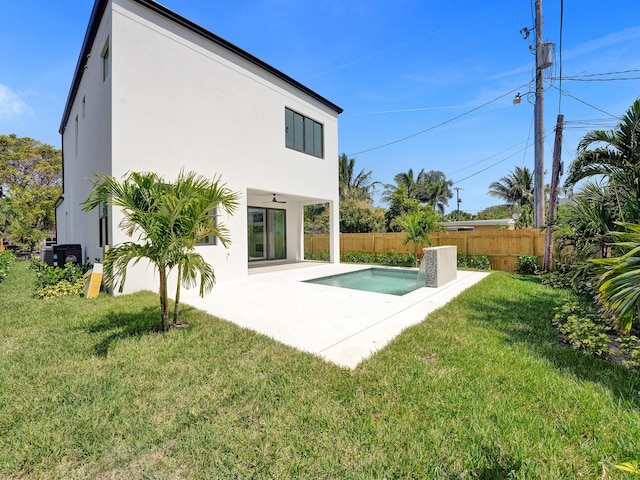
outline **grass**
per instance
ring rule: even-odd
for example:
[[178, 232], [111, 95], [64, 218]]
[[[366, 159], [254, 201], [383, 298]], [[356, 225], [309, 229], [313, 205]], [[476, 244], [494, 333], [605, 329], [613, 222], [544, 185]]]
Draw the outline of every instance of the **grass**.
[[191, 327], [158, 334], [159, 312], [157, 297], [149, 292], [120, 297], [32, 299], [33, 275], [19, 262], [0, 289], [0, 478], [321, 478], [522, 479], [627, 478], [612, 465], [640, 457], [640, 378], [638, 374], [563, 346], [551, 325], [554, 308], [575, 297], [569, 292], [555, 290], [517, 276], [496, 272], [405, 332], [355, 370], [344, 369], [187, 306], [181, 316]]

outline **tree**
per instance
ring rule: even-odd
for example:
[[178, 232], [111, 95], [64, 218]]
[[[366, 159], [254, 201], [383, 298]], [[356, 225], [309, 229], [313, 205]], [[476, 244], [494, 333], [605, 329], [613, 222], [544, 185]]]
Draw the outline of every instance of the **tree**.
[[[589, 132], [580, 142], [578, 146], [578, 154], [570, 167], [564, 188], [572, 188], [581, 180], [595, 176], [602, 176], [607, 180], [607, 187], [615, 192], [617, 207], [622, 214], [623, 221], [637, 223], [640, 219], [640, 96], [621, 118], [620, 122], [615, 129], [607, 131], [597, 130]], [[594, 145], [602, 145], [591, 149]]]
[[385, 231], [385, 210], [362, 201], [352, 200], [340, 201], [340, 233], [360, 233], [381, 232]]
[[444, 215], [444, 209], [448, 204], [448, 200], [453, 197], [452, 187], [453, 182], [446, 179], [444, 172], [432, 170], [427, 172], [422, 169], [415, 178], [412, 168], [406, 172], [402, 172], [395, 175], [394, 178], [395, 185], [389, 184], [385, 185], [382, 200], [387, 203], [391, 203], [397, 189], [402, 188], [409, 200], [414, 200], [420, 203], [429, 205], [439, 212], [442, 218]]
[[430, 238], [430, 234], [438, 231], [442, 231], [443, 227], [440, 223], [440, 216], [430, 207], [424, 207], [419, 210], [400, 216], [396, 221], [401, 231], [405, 232], [406, 236], [404, 241], [404, 245], [411, 243], [414, 245], [414, 249], [416, 260], [416, 267], [419, 266], [418, 255], [421, 248], [425, 244], [431, 246], [432, 242]]
[[453, 197], [452, 187], [454, 182], [446, 179], [446, 175], [442, 172], [432, 170], [423, 175], [420, 186], [421, 192], [421, 196], [420, 201], [432, 207], [443, 217], [445, 208], [448, 204], [449, 199]]
[[137, 237], [137, 241], [128, 241], [115, 246], [107, 252], [104, 263], [105, 282], [109, 286], [123, 290], [129, 265], [135, 265], [144, 259], [155, 265], [159, 274], [159, 290], [162, 330], [166, 332], [170, 327], [168, 316], [168, 276], [174, 268], [178, 267], [178, 278], [173, 323], [174, 327], [178, 322], [178, 308], [181, 283], [187, 286], [195, 285], [199, 275], [201, 296], [210, 291], [215, 283], [214, 271], [195, 250], [195, 245], [205, 237], [211, 235], [219, 239], [224, 247], [230, 243], [229, 231], [216, 217], [222, 212], [232, 214], [237, 207], [238, 194], [230, 191], [217, 176], [210, 181], [193, 172], [180, 172], [176, 183], [168, 183], [156, 174], [132, 172], [126, 175], [121, 183], [107, 175], [96, 175], [91, 194], [82, 205], [86, 212], [99, 206], [103, 202], [123, 209], [123, 218], [119, 226], [130, 237]]
[[520, 207], [533, 206], [533, 173], [526, 167], [515, 167], [515, 169], [506, 176], [502, 177], [499, 181], [490, 183], [488, 194], [504, 200], [506, 204], [511, 206], [516, 205]]
[[22, 138], [12, 135], [0, 135], [0, 233], [4, 233], [12, 242], [29, 253], [36, 248], [39, 242], [54, 231], [55, 218], [54, 209], [55, 203], [61, 193], [62, 169], [61, 151], [52, 146], [27, 137]]
[[387, 201], [388, 201], [389, 207], [385, 213], [385, 216], [387, 231], [400, 231], [400, 228], [397, 224], [396, 219], [408, 213], [420, 210], [420, 202], [416, 199], [410, 198], [406, 187], [402, 184], [400, 184], [394, 188]]
[[363, 168], [357, 175], [354, 175], [355, 169], [355, 159], [349, 159], [344, 153], [339, 156], [339, 195], [340, 201], [349, 200], [363, 201], [369, 203], [373, 203], [372, 195], [375, 184], [371, 179], [372, 175], [372, 171], [365, 172]]

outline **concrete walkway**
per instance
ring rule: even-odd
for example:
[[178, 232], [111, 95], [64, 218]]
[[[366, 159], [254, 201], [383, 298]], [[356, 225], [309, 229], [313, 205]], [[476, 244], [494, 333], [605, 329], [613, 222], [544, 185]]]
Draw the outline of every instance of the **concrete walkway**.
[[457, 279], [439, 288], [421, 288], [403, 296], [397, 296], [305, 283], [304, 280], [369, 268], [368, 266], [348, 264], [325, 264], [308, 262], [304, 264], [296, 264], [294, 268], [279, 268], [255, 269], [247, 279], [217, 284], [212, 293], [204, 298], [198, 298], [196, 289], [183, 291], [182, 301], [211, 314], [266, 335], [281, 342], [320, 356], [339, 365], [351, 368], [384, 346], [407, 327], [420, 322], [431, 312], [443, 306], [465, 289], [486, 277], [488, 272], [457, 271]]

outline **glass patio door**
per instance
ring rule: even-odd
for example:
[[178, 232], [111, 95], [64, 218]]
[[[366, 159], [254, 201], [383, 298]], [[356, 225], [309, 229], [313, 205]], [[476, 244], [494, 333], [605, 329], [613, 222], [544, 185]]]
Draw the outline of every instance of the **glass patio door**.
[[248, 251], [249, 261], [265, 260], [286, 259], [286, 211], [281, 209], [273, 209], [254, 207], [248, 207]]

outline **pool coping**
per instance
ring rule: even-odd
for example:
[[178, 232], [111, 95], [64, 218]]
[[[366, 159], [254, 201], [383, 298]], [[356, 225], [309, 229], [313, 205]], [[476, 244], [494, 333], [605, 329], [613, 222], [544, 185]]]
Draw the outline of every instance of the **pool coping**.
[[487, 276], [489, 272], [458, 271], [456, 280], [437, 288], [424, 287], [401, 296], [376, 293], [303, 282], [309, 279], [367, 269], [377, 265], [335, 264], [310, 263], [306, 266], [252, 274], [245, 279], [217, 284], [212, 293], [200, 299], [195, 290], [186, 290], [181, 297], [183, 302], [206, 311], [211, 314], [266, 335], [278, 341], [316, 355], [341, 366], [355, 368], [360, 362], [385, 346], [405, 328], [423, 321], [428, 314], [443, 306], [460, 293]]

